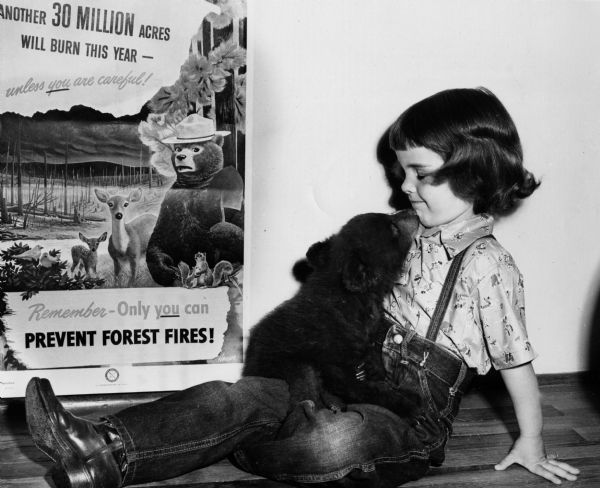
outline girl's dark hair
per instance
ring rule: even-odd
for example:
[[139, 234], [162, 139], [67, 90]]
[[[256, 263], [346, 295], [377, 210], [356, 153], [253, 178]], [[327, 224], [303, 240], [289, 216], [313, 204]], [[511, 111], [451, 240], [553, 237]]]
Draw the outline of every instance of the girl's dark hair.
[[404, 150], [415, 147], [424, 147], [435, 152], [444, 160], [444, 164], [433, 176], [433, 183], [437, 184], [448, 181], [452, 190], [457, 196], [473, 203], [475, 213], [505, 213], [514, 207], [518, 199], [526, 198], [540, 185], [532, 174], [523, 167], [523, 153], [518, 133], [511, 117], [497, 97], [490, 91], [484, 88], [470, 89], [450, 89], [435, 94], [415, 104], [402, 113], [389, 130], [389, 144], [393, 150]]

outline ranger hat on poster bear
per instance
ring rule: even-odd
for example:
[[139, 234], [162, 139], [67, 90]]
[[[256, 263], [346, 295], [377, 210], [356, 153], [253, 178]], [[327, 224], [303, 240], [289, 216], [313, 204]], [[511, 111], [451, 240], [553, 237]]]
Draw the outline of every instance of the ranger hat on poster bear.
[[204, 252], [211, 267], [221, 260], [243, 264], [243, 180], [235, 167], [225, 165], [222, 147], [228, 131], [217, 131], [213, 120], [192, 113], [175, 126], [173, 135], [161, 141], [172, 146], [173, 151], [171, 159], [176, 175], [176, 181], [165, 195], [156, 225], [150, 239], [147, 251], [147, 264], [153, 279], [162, 286], [172, 286], [178, 279], [177, 267], [181, 261], [193, 268], [196, 253]]

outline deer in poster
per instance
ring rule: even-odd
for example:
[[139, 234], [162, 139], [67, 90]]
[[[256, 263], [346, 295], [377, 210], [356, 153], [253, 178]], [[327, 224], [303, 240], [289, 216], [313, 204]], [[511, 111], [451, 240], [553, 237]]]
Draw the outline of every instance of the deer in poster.
[[114, 268], [115, 282], [118, 286], [120, 276], [124, 266], [128, 264], [130, 269], [130, 275], [127, 287], [131, 287], [134, 283], [137, 271], [141, 258], [145, 256], [149, 239], [157, 219], [154, 215], [146, 213], [138, 216], [126, 222], [126, 216], [131, 210], [130, 204], [140, 201], [142, 196], [142, 189], [136, 189], [125, 195], [111, 195], [104, 190], [94, 189], [97, 199], [108, 206], [112, 219], [112, 231], [108, 245], [109, 254], [113, 260]]

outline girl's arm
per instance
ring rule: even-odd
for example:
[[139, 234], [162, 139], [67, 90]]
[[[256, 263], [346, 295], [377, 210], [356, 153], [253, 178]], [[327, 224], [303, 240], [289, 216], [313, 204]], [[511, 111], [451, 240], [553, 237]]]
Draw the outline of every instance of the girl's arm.
[[522, 465], [530, 471], [551, 481], [556, 484], [561, 484], [561, 478], [572, 481], [576, 480], [579, 470], [566, 463], [547, 457], [542, 436], [542, 430], [543, 422], [538, 384], [531, 362], [519, 366], [500, 370], [501, 375], [506, 386], [513, 403], [520, 431], [520, 434], [509, 453], [500, 463], [495, 466], [495, 470], [503, 470], [515, 463]]

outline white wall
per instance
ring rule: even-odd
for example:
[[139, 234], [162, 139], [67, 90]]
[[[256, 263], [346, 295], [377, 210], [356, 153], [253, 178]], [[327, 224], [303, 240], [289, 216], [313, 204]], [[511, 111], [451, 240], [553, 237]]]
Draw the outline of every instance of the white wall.
[[518, 211], [498, 224], [495, 234], [516, 258], [526, 280], [528, 329], [540, 356], [535, 363], [538, 374], [585, 370], [590, 320], [600, 285], [600, 228], [600, 165], [600, 34], [600, 1], [384, 0], [249, 0], [251, 116], [250, 144], [252, 208], [249, 214], [246, 321], [249, 326], [297, 289], [289, 271], [294, 261], [303, 255], [308, 245], [336, 231], [352, 215], [367, 211], [387, 211], [388, 188], [375, 157], [375, 145], [382, 132], [405, 108], [424, 97], [446, 88], [487, 86], [499, 96], [515, 120], [523, 142], [527, 167], [543, 180], [542, 186]]

